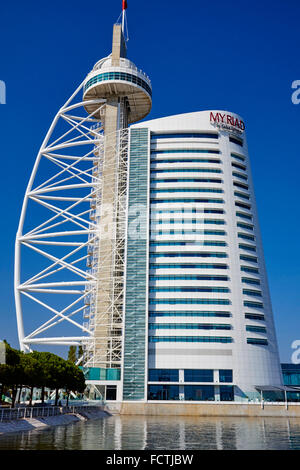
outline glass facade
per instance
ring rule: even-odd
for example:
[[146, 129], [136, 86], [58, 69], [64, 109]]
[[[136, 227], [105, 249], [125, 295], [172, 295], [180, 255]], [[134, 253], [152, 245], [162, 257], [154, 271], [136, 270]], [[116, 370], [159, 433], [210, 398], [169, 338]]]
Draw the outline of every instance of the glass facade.
[[[147, 256], [148, 244], [146, 229], [146, 214], [143, 210], [144, 220], [143, 228], [138, 236], [128, 237], [127, 248], [126, 296], [125, 312], [124, 370], [123, 393], [123, 400], [139, 400], [145, 398], [146, 351], [145, 347], [147, 335], [146, 328], [147, 306], [147, 295], [146, 291], [147, 281]], [[129, 207], [147, 207], [148, 199], [148, 169], [149, 135], [148, 129], [131, 129], [130, 152], [129, 197]], [[128, 226], [135, 221], [136, 214], [128, 214]]]
[[84, 92], [92, 86], [98, 83], [109, 81], [122, 81], [132, 83], [141, 87], [146, 90], [149, 95], [152, 96], [152, 92], [151, 88], [146, 81], [135, 75], [130, 74], [121, 72], [105, 72], [107, 73], [102, 73], [95, 76], [90, 79], [84, 86]]
[[149, 385], [148, 388], [148, 400], [179, 400], [179, 386], [177, 385]]
[[184, 388], [184, 394], [185, 400], [190, 401], [188, 400], [199, 401], [215, 401], [214, 386], [208, 385], [185, 385]]
[[213, 382], [213, 370], [207, 369], [208, 370], [204, 369], [195, 370], [191, 369], [188, 369], [184, 370], [184, 381], [187, 382]]
[[149, 369], [148, 376], [148, 381], [151, 382], [158, 382], [156, 381], [163, 382], [179, 382], [179, 370], [177, 369]]

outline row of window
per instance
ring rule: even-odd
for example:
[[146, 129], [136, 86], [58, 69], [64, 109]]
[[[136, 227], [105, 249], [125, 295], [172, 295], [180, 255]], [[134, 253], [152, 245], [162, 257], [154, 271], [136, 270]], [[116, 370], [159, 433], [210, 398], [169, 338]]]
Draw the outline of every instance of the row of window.
[[198, 298], [200, 299], [194, 298], [178, 298], [156, 299], [150, 298], [149, 300], [149, 304], [152, 305], [172, 305], [187, 304], [218, 305], [230, 305], [230, 300], [226, 299], [212, 299]]
[[173, 311], [167, 310], [169, 311], [149, 311], [149, 316], [152, 317], [207, 317], [212, 317], [227, 318], [231, 317], [231, 313], [230, 312], [222, 311], [193, 311], [195, 310], [187, 311], [188, 310], [182, 311]]
[[[226, 311], [204, 311], [184, 310], [176, 311], [172, 310], [162, 311], [151, 311], [150, 309], [149, 314], [150, 317], [207, 317], [211, 317], [228, 318], [232, 316], [230, 312]], [[265, 317], [261, 314], [249, 313], [245, 313], [245, 319], [261, 321], [265, 321]]]
[[169, 275], [150, 275], [149, 278], [150, 281], [163, 280], [197, 280], [206, 281], [204, 280], [213, 281], [227, 281], [229, 280], [228, 276], [224, 276], [218, 275], [220, 276], [212, 275], [191, 275], [187, 274], [181, 275], [167, 274]]
[[180, 158], [158, 159], [153, 159], [153, 158], [149, 161], [153, 164], [154, 163], [159, 164], [163, 163], [164, 164], [168, 164], [177, 163], [175, 164], [182, 163], [211, 163], [220, 164], [221, 160], [220, 159], [212, 158], [204, 159], [206, 158], [199, 158], [195, 157], [193, 158]]
[[165, 246], [193, 246], [191, 247], [198, 246], [223, 246], [221, 247], [227, 246], [226, 242], [222, 241], [209, 240], [197, 241], [162, 241], [158, 240], [160, 241], [150, 241], [150, 247]]
[[196, 132], [198, 133], [192, 132], [184, 132], [180, 133], [163, 133], [165, 134], [157, 133], [151, 133], [151, 139], [167, 139], [172, 138], [170, 139], [187, 138], [205, 138], [218, 139], [219, 135], [216, 133], [210, 133]]
[[100, 74], [99, 74], [92, 78], [86, 83], [84, 87], [85, 92], [88, 88], [97, 83], [105, 81], [117, 80], [129, 82], [136, 84], [143, 88], [147, 91], [150, 96], [152, 96], [152, 90], [151, 88], [145, 81], [138, 77], [134, 75], [122, 72], [108, 72]]
[[209, 264], [203, 263], [199, 264], [179, 263], [149, 263], [149, 269], [228, 269], [228, 265], [219, 263], [213, 263]]
[[230, 292], [229, 288], [225, 287], [181, 287], [173, 286], [163, 287], [159, 286], [161, 287], [151, 287], [149, 288], [149, 292], [199, 292], [226, 293]]
[[148, 390], [148, 400], [159, 400], [157, 401], [165, 400], [169, 400], [204, 401], [214, 401], [217, 399], [221, 401], [234, 401], [234, 387], [227, 385], [221, 385], [219, 388], [219, 396], [215, 398], [215, 391], [213, 385], [183, 385], [184, 394], [180, 396], [179, 389], [179, 385], [160, 385], [149, 385]]
[[150, 253], [150, 258], [179, 257], [215, 257], [224, 258], [228, 257], [227, 253], [219, 252], [172, 252], [164, 253], [160, 252], [158, 253]]
[[[149, 369], [148, 374], [148, 382], [179, 382], [179, 369]], [[214, 382], [214, 369], [184, 369], [183, 372], [184, 378], [184, 382]], [[233, 371], [230, 369], [222, 369], [218, 371], [219, 373], [219, 382], [224, 383], [233, 383]]]
[[[149, 343], [167, 342], [171, 342], [190, 343], [190, 342], [197, 343], [232, 343], [233, 339], [230, 337], [203, 336], [202, 336], [149, 336]], [[258, 345], [268, 345], [268, 340], [264, 338], [247, 338], [247, 344]]]
[[151, 233], [153, 235], [192, 235], [190, 234], [197, 235], [210, 235], [225, 236], [227, 232], [220, 230], [204, 230], [190, 229], [192, 230], [186, 229], [177, 229], [179, 230], [171, 229], [168, 229], [164, 230], [152, 230]]
[[191, 182], [200, 183], [223, 183], [223, 179], [213, 178], [151, 178], [150, 181], [152, 183], [183, 183], [187, 182], [187, 183]]
[[219, 173], [217, 174], [223, 173], [221, 169], [209, 168], [179, 168], [173, 169], [175, 168], [170, 169], [166, 168], [168, 169], [151, 169], [150, 174], [172, 173], [198, 173], [196, 172], [203, 173]]
[[225, 203], [223, 199], [212, 198], [208, 199], [204, 198], [196, 198], [198, 199], [192, 198], [183, 198], [163, 199], [155, 199], [151, 198], [150, 201], [151, 204], [165, 204], [186, 203], [194, 203], [221, 204]]
[[205, 224], [224, 225], [225, 221], [221, 219], [189, 219], [175, 218], [177, 219], [171, 218], [173, 219], [160, 219], [156, 220], [152, 219], [150, 223], [151, 223], [151, 226], [155, 225], [170, 224]]
[[233, 341], [234, 340], [230, 337], [210, 336], [149, 336], [149, 342], [155, 343], [160, 342], [177, 342], [186, 343], [190, 342], [205, 343], [232, 343]]
[[185, 148], [181, 149], [173, 149], [155, 150], [151, 151], [151, 155], [168, 154], [187, 153], [194, 153], [199, 154], [197, 153], [204, 154], [220, 154], [220, 151], [217, 149], [202, 149], [188, 148]]
[[214, 214], [224, 214], [224, 210], [222, 209], [201, 208], [189, 208], [183, 207], [185, 208], [175, 209], [151, 209], [151, 215], [154, 214], [178, 214], [176, 213], [185, 214], [192, 214], [190, 213], [196, 214], [201, 214], [205, 213]]
[[219, 193], [223, 193], [225, 192], [221, 189], [211, 188], [185, 188], [179, 187], [181, 188], [164, 188], [154, 189], [150, 189], [150, 193], [152, 194], [165, 193], [187, 192], [200, 192]]
[[[163, 329], [187, 329], [208, 330], [231, 330], [232, 326], [228, 324], [213, 324], [215, 323], [210, 324], [204, 323], [200, 324], [192, 323], [183, 323], [185, 324], [175, 323], [170, 324], [162, 323], [151, 323], [149, 324], [149, 328], [150, 330]], [[251, 331], [256, 331], [254, 330], [248, 330]]]

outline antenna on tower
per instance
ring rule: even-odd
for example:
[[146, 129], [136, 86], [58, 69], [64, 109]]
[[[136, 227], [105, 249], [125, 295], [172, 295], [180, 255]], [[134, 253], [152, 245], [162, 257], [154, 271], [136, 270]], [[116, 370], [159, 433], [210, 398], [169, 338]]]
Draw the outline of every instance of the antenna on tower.
[[[127, 0], [122, 0], [122, 11], [118, 18], [117, 22], [115, 23], [120, 24], [121, 22], [121, 27], [123, 35], [124, 40], [127, 42], [129, 39], [128, 28], [126, 12], [127, 6]], [[127, 34], [125, 38], [125, 28]]]

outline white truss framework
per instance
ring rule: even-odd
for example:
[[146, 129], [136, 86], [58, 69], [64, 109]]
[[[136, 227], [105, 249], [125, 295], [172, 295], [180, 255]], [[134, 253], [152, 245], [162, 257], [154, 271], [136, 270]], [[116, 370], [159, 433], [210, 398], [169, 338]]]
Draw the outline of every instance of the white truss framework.
[[[114, 149], [107, 153], [106, 140], [102, 125], [93, 115], [105, 113], [105, 100], [101, 99], [82, 102], [82, 83], [55, 116], [37, 156], [24, 198], [15, 246], [15, 297], [18, 331], [20, 346], [23, 351], [31, 351], [31, 345], [83, 345], [85, 352], [85, 365], [96, 365], [99, 361], [109, 367], [115, 367], [121, 364], [121, 356], [124, 285], [124, 248], [125, 244], [128, 132], [125, 128], [117, 132]], [[104, 208], [102, 202], [102, 169], [107, 155], [117, 162], [117, 174], [113, 209], [114, 219], [112, 245], [112, 259], [108, 260], [100, 248], [103, 229]], [[107, 262], [112, 272], [108, 309], [97, 315], [97, 302], [99, 289], [99, 274]], [[83, 107], [89, 103], [100, 104], [90, 116]], [[105, 325], [107, 333], [105, 338], [96, 333], [99, 325]]]

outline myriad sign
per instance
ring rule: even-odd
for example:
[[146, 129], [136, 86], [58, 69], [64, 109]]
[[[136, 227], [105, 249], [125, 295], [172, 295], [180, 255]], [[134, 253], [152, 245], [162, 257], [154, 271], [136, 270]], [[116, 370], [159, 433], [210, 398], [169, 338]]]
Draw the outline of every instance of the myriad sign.
[[210, 112], [210, 123], [223, 130], [233, 131], [238, 133], [240, 134], [245, 130], [245, 126], [244, 122], [236, 117], [232, 116], [234, 115], [224, 113], [224, 114], [218, 112], [216, 113]]

